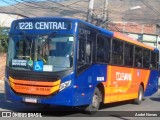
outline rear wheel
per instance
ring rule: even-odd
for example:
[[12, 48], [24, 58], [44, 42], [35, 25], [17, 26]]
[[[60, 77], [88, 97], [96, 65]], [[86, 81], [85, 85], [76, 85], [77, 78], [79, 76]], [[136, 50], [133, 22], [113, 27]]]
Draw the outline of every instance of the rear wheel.
[[86, 112], [90, 114], [92, 114], [96, 113], [96, 112], [99, 108], [102, 96], [101, 97], [101, 93], [98, 88], [95, 88], [95, 89], [92, 99], [92, 103], [88, 105], [85, 109]]
[[139, 105], [140, 103], [141, 105], [142, 99], [143, 101], [144, 91], [142, 85], [140, 85], [138, 94], [138, 98], [134, 100], [134, 103]]

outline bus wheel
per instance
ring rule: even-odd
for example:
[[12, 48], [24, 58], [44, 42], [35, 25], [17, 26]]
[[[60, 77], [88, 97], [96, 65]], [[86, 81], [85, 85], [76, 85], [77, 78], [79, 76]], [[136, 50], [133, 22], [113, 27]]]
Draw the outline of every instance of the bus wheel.
[[96, 113], [96, 112], [99, 108], [101, 99], [102, 97], [101, 98], [101, 93], [97, 87], [96, 87], [93, 95], [92, 102], [92, 103], [88, 105], [85, 109], [86, 112], [90, 114], [92, 114]]
[[144, 91], [142, 85], [140, 85], [138, 94], [138, 98], [134, 100], [134, 103], [139, 105], [139, 103], [140, 105], [143, 99]]

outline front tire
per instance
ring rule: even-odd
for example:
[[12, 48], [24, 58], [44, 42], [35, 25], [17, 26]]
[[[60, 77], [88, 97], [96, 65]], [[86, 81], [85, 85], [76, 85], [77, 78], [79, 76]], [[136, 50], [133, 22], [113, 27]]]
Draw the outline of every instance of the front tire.
[[96, 86], [92, 99], [92, 103], [88, 105], [85, 109], [86, 112], [90, 114], [93, 114], [97, 112], [99, 108], [102, 96], [101, 97], [101, 92], [100, 91]]
[[134, 100], [134, 103], [138, 105], [141, 104], [142, 100], [143, 100], [144, 92], [142, 85], [140, 85], [138, 94], [138, 98]]

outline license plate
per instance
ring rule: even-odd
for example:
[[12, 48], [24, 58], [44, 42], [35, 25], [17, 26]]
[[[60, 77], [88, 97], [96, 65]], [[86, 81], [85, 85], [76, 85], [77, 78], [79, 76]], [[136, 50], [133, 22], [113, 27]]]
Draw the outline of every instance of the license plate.
[[35, 98], [24, 98], [24, 102], [33, 103], [37, 103], [37, 99]]

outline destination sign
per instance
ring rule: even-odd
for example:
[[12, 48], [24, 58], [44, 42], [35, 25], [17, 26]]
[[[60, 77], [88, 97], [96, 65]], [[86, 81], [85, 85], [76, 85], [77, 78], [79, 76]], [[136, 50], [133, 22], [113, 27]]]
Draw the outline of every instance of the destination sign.
[[23, 30], [64, 30], [71, 29], [71, 24], [68, 22], [47, 22], [49, 21], [45, 22], [43, 21], [40, 21], [36, 22], [18, 22], [18, 26], [17, 24], [16, 29]]
[[27, 60], [22, 60], [16, 59], [12, 59], [12, 66], [17, 66], [26, 67], [27, 65]]

